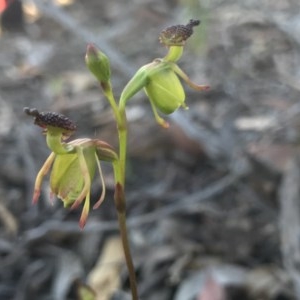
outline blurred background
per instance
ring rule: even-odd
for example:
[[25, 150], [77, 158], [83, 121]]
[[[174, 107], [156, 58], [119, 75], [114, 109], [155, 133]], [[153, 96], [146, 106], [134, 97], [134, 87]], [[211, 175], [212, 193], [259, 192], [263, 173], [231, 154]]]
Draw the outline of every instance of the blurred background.
[[[78, 282], [87, 283], [97, 292], [97, 300], [130, 299], [128, 277], [121, 249], [113, 201], [113, 174], [109, 165], [103, 165], [108, 192], [103, 205], [91, 214], [83, 232], [78, 227], [79, 210], [69, 211], [64, 209], [60, 201], [51, 202], [46, 178], [39, 204], [32, 207], [31, 200], [35, 176], [49, 154], [44, 135], [23, 112], [23, 106], [34, 107], [41, 111], [55, 111], [65, 114], [78, 124], [77, 137], [96, 137], [116, 145], [116, 130], [111, 110], [95, 81], [85, 67], [84, 58], [87, 43], [94, 43], [107, 54], [111, 61], [113, 86], [117, 97], [137, 69], [157, 57], [163, 57], [167, 50], [157, 41], [160, 31], [170, 25], [188, 23], [189, 19], [202, 19], [188, 42], [179, 65], [196, 83], [211, 85], [210, 91], [199, 93], [186, 87], [188, 111], [179, 111], [167, 117], [171, 127], [166, 131], [155, 123], [148, 100], [143, 93], [137, 94], [128, 104], [127, 113], [129, 121], [129, 148], [127, 182], [128, 220], [131, 245], [137, 274], [140, 300], [217, 300], [256, 299], [277, 300], [300, 299], [300, 211], [299, 104], [300, 62], [300, 4], [298, 0], [261, 1], [257, 0], [126, 0], [122, 1], [80, 0], [0, 0], [1, 25], [0, 50], [0, 300], [75, 300]], [[97, 182], [93, 187], [93, 201], [97, 200], [101, 191]]]

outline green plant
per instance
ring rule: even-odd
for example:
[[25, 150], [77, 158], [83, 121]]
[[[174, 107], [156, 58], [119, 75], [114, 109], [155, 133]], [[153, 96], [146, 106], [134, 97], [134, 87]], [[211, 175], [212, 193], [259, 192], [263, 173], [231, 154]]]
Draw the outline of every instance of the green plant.
[[148, 97], [157, 123], [166, 129], [170, 125], [159, 115], [158, 111], [164, 114], [171, 114], [180, 107], [187, 109], [185, 102], [185, 93], [178, 76], [192, 88], [199, 91], [207, 90], [208, 86], [195, 84], [189, 78], [179, 67], [176, 63], [181, 57], [186, 40], [193, 34], [193, 27], [201, 23], [197, 20], [190, 20], [187, 25], [177, 25], [169, 27], [162, 31], [159, 38], [161, 43], [168, 47], [168, 54], [163, 58], [158, 58], [140, 68], [124, 88], [118, 102], [115, 99], [111, 81], [110, 63], [108, 57], [92, 44], [88, 44], [85, 60], [88, 68], [98, 81], [106, 98], [110, 104], [116, 120], [119, 140], [118, 155], [108, 143], [97, 139], [83, 138], [65, 142], [76, 129], [76, 125], [66, 117], [60, 114], [51, 112], [41, 113], [37, 109], [23, 108], [27, 114], [34, 117], [35, 124], [43, 128], [48, 146], [52, 152], [37, 175], [34, 190], [33, 203], [37, 202], [40, 195], [42, 180], [52, 167], [50, 178], [51, 193], [61, 199], [66, 207], [75, 208], [84, 202], [79, 224], [82, 229], [85, 225], [90, 207], [90, 193], [91, 183], [97, 169], [99, 170], [103, 192], [93, 208], [98, 208], [104, 199], [105, 195], [105, 187], [100, 164], [101, 161], [107, 161], [112, 163], [115, 180], [115, 190], [114, 201], [117, 212], [121, 237], [131, 285], [132, 299], [137, 300], [138, 296], [135, 273], [130, 250], [127, 232], [126, 221], [125, 181], [126, 165], [127, 133], [127, 123], [125, 107], [128, 101], [138, 92], [143, 89]]

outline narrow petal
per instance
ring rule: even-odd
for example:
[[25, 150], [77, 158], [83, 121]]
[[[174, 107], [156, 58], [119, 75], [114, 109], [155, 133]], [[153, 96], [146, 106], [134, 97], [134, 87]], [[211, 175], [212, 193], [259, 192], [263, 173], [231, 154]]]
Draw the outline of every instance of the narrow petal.
[[81, 147], [75, 147], [78, 155], [79, 162], [82, 175], [84, 179], [84, 185], [82, 190], [80, 194], [75, 201], [71, 207], [71, 209], [77, 208], [87, 196], [89, 193], [91, 187], [91, 183], [90, 176], [88, 168], [84, 155], [83, 151]]
[[34, 189], [34, 193], [32, 203], [35, 204], [36, 204], [39, 198], [40, 194], [41, 187], [44, 176], [48, 173], [50, 169], [55, 157], [55, 153], [53, 151], [49, 156], [44, 164], [38, 173], [36, 179]]
[[187, 74], [182, 71], [176, 64], [172, 64], [172, 68], [177, 75], [185, 81], [188, 85], [189, 86], [193, 89], [199, 91], [206, 91], [210, 89], [211, 88], [207, 85], [199, 85], [191, 81]]
[[155, 104], [150, 100], [150, 102], [153, 112], [155, 119], [158, 124], [164, 128], [169, 128], [169, 123], [159, 116], [158, 112], [157, 112]]
[[93, 209], [97, 209], [102, 203], [105, 197], [106, 192], [106, 188], [104, 179], [101, 167], [100, 162], [96, 153], [95, 152], [95, 156], [98, 167], [99, 172], [100, 176], [101, 183], [102, 187], [102, 190], [99, 200], [94, 204]]
[[90, 208], [90, 192], [88, 192], [88, 195], [87, 193], [84, 205], [79, 222], [79, 225], [81, 229], [83, 229], [86, 223]]

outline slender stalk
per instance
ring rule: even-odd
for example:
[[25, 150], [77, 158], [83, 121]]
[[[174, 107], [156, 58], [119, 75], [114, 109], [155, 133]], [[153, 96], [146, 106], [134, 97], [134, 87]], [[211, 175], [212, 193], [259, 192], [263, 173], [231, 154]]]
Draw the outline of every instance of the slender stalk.
[[125, 187], [125, 182], [126, 174], [125, 176], [126, 169], [127, 149], [127, 120], [125, 110], [119, 110], [120, 118], [122, 120], [121, 124], [118, 124], [119, 145], [119, 156], [120, 166], [122, 174], [121, 181], [122, 186]]
[[123, 185], [117, 180], [122, 177], [122, 173], [120, 161], [117, 161], [113, 164], [116, 183], [114, 200], [115, 202], [115, 206], [117, 211], [119, 227], [125, 259], [129, 275], [130, 287], [131, 288], [132, 300], [138, 300], [138, 295], [136, 279], [135, 270], [130, 249], [126, 220], [126, 202], [124, 190]]
[[119, 157], [121, 173], [121, 177], [117, 179], [122, 185], [124, 188], [125, 182], [125, 176], [127, 145], [127, 120], [125, 110], [125, 108], [121, 109], [120, 110], [117, 104], [112, 91], [111, 85], [109, 82], [105, 84], [102, 83], [101, 86], [112, 108], [117, 124], [118, 135], [119, 141]]
[[118, 212], [118, 219], [123, 248], [124, 253], [127, 266], [129, 275], [130, 285], [132, 297], [132, 300], [138, 300], [138, 295], [136, 279], [135, 270], [133, 263], [132, 256], [130, 251], [130, 247], [128, 239], [127, 229], [126, 220], [126, 213], [124, 212]]
[[117, 124], [118, 135], [119, 141], [119, 158], [117, 162], [113, 164], [114, 169], [114, 173], [116, 185], [115, 196], [115, 204], [117, 212], [118, 218], [119, 227], [122, 243], [125, 259], [129, 275], [130, 285], [132, 297], [132, 300], [138, 300], [138, 295], [135, 271], [129, 244], [127, 227], [126, 220], [126, 203], [124, 191], [125, 183], [125, 176], [127, 144], [127, 122], [125, 110], [119, 110], [114, 97], [110, 84], [108, 86], [102, 87], [107, 98], [112, 108]]
[[121, 122], [122, 124], [122, 121], [120, 117], [120, 112], [119, 114], [118, 106], [114, 97], [113, 90], [112, 92], [112, 87], [110, 82], [107, 82], [103, 83], [103, 82], [100, 84], [104, 93], [104, 94], [109, 102], [109, 104], [110, 104], [115, 118], [118, 125], [118, 127]]

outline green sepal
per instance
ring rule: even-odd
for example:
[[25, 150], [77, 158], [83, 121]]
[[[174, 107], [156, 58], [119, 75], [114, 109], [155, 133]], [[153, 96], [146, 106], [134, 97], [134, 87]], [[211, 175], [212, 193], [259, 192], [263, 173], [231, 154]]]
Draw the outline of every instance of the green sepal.
[[95, 147], [96, 153], [100, 161], [114, 162], [118, 160], [118, 156], [114, 149], [107, 143], [103, 141], [99, 140], [93, 140], [93, 144]]
[[[52, 193], [58, 196], [64, 203], [64, 207], [70, 207], [76, 200], [81, 193], [83, 189], [85, 181], [80, 166], [79, 158], [76, 152], [71, 154], [67, 154], [57, 155], [54, 162], [52, 169], [50, 180], [50, 185]], [[95, 158], [95, 147], [90, 147], [83, 150], [85, 160], [88, 168], [89, 174], [91, 181], [92, 181], [94, 177], [97, 164]]]
[[120, 106], [123, 110], [124, 109], [127, 102], [130, 99], [138, 92], [144, 87], [145, 87], [148, 82], [148, 72], [149, 66], [153, 64], [151, 63], [140, 68], [126, 85], [123, 90], [120, 97]]
[[184, 106], [185, 97], [185, 93], [181, 83], [177, 76], [172, 69], [164, 69], [156, 73], [151, 76], [149, 82], [145, 87], [145, 91], [149, 99], [156, 108], [160, 111], [165, 114], [171, 114], [181, 106]]

